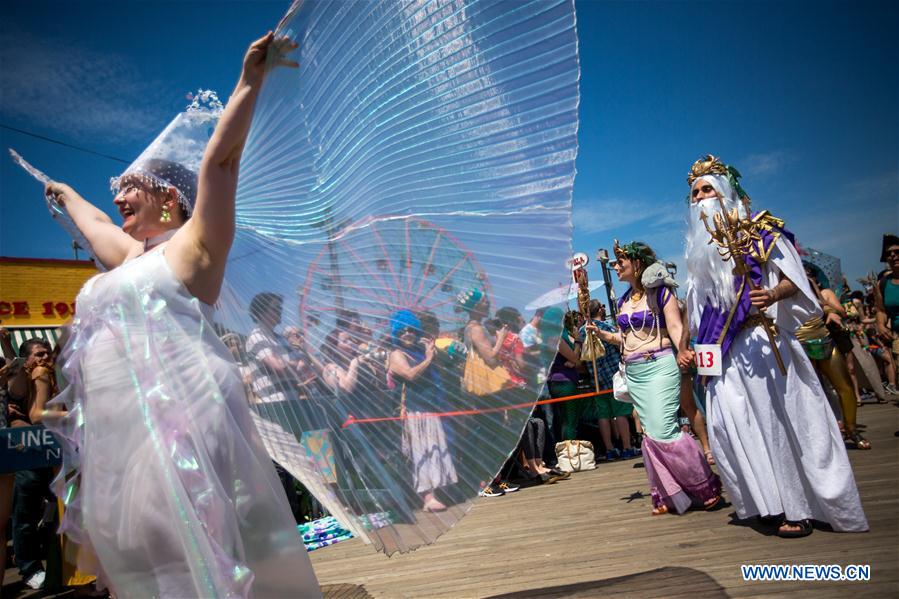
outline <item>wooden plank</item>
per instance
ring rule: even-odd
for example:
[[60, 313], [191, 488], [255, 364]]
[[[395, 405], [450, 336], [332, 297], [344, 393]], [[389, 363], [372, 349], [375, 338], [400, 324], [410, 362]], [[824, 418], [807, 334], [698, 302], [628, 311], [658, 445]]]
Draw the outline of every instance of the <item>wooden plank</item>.
[[[793, 596], [896, 596], [899, 592], [899, 504], [897, 439], [892, 435], [899, 427], [899, 412], [892, 404], [865, 407], [858, 414], [875, 449], [868, 452], [852, 451], [850, 456], [871, 528], [869, 533], [849, 534], [818, 531], [805, 539], [785, 540], [733, 522], [731, 507], [713, 512], [691, 512], [682, 516], [651, 517], [645, 471], [632, 461], [600, 465], [595, 471], [575, 474], [570, 480], [527, 489], [499, 498], [478, 500], [470, 514], [433, 545], [387, 559], [355, 539], [311, 553], [312, 561], [322, 584], [359, 584], [373, 597], [579, 597], [610, 596], [666, 597], [686, 596], [781, 597], [788, 592]], [[871, 564], [871, 582], [743, 582], [739, 565], [754, 564]]]

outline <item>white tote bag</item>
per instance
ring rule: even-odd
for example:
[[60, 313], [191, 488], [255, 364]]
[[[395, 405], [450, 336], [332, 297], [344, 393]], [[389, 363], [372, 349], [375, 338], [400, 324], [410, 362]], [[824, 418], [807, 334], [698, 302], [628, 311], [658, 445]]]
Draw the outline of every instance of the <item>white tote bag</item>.
[[566, 472], [575, 472], [596, 469], [594, 449], [592, 443], [588, 441], [576, 440], [566, 440], [555, 445], [555, 451], [557, 458], [558, 468]]
[[624, 364], [620, 363], [618, 372], [615, 373], [613, 377], [613, 397], [617, 400], [624, 403], [633, 403], [628, 391], [625, 373], [624, 370]]

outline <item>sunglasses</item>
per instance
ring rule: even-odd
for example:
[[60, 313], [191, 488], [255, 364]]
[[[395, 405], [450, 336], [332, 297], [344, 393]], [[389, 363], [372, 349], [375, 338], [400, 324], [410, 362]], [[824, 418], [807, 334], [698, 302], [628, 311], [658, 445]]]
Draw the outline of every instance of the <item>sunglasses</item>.
[[707, 194], [713, 192], [714, 188], [710, 185], [707, 184], [693, 189], [691, 193], [693, 198], [697, 198], [700, 192]]

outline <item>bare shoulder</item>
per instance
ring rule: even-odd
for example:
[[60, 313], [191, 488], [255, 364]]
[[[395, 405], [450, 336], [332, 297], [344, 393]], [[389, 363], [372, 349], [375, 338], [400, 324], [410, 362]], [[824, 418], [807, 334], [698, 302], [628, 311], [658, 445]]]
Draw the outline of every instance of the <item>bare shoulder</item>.
[[224, 275], [225, 260], [216, 261], [212, 260], [209, 253], [192, 233], [190, 220], [178, 230], [165, 247], [165, 259], [175, 275], [192, 295], [204, 303], [213, 304], [217, 301], [221, 288]]
[[[143, 254], [143, 244], [139, 242], [135, 241], [133, 245], [128, 248], [124, 256], [122, 263], [126, 262], [139, 256]], [[118, 266], [122, 264], [118, 264], [114, 266]]]
[[406, 353], [399, 349], [395, 349], [391, 351], [389, 358], [391, 363], [397, 363], [407, 365], [408, 361]]

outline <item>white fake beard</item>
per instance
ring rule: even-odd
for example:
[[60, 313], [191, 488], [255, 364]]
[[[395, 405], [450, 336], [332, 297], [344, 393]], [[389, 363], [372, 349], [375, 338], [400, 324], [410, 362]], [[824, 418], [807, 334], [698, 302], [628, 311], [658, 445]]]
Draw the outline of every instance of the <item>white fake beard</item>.
[[[690, 205], [687, 230], [685, 258], [688, 270], [687, 293], [695, 295], [700, 311], [708, 299], [715, 309], [729, 310], [737, 298], [734, 289], [733, 260], [724, 261], [719, 254], [715, 243], [709, 244], [710, 236], [700, 218], [701, 212], [706, 214], [711, 226], [713, 214], [720, 213], [720, 205], [716, 197]], [[724, 201], [728, 211], [734, 207], [732, 202]]]

